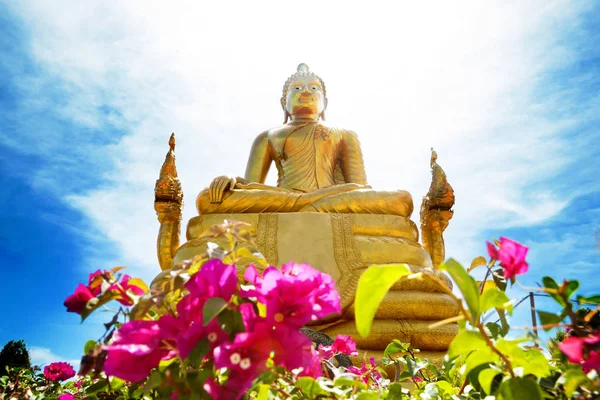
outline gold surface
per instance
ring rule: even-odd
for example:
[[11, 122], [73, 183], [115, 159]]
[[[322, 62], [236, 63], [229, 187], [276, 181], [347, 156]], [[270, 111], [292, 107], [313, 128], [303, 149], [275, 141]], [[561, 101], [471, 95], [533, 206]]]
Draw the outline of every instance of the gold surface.
[[352, 234], [357, 235], [402, 237], [418, 243], [419, 238], [419, 233], [416, 224], [410, 219], [392, 215], [368, 214], [355, 214], [353, 218], [352, 229]]
[[423, 199], [420, 210], [421, 228], [423, 244], [430, 254], [433, 261], [433, 265], [437, 268], [445, 259], [445, 247], [443, 237], [443, 233], [453, 215], [452, 208], [455, 202], [454, 190], [448, 182], [444, 171], [437, 163], [437, 153], [431, 148], [432, 153], [430, 163], [432, 175], [432, 182], [429, 190], [427, 194]]
[[398, 237], [382, 236], [355, 235], [354, 238], [356, 249], [359, 256], [366, 265], [388, 263], [389, 261], [397, 258], [400, 253], [402, 256], [402, 262], [410, 264], [432, 267], [432, 262], [429, 254], [426, 249], [416, 242], [403, 238]]
[[281, 264], [293, 261], [299, 263], [307, 263], [330, 275], [336, 282], [340, 281], [340, 272], [332, 251], [333, 247], [332, 222], [329, 216], [318, 213], [281, 213], [279, 217], [279, 225], [277, 237], [277, 244], [278, 258]]
[[407, 320], [400, 320], [388, 319], [386, 320], [375, 320], [372, 327], [371, 334], [366, 338], [362, 338], [358, 333], [354, 321], [342, 321], [319, 330], [328, 335], [334, 338], [341, 334], [350, 335], [357, 344], [357, 347], [364, 350], [385, 350], [386, 346], [396, 338], [405, 343], [411, 343], [413, 347], [421, 350], [436, 351], [441, 351], [446, 350], [458, 332], [458, 328], [457, 324], [448, 324], [430, 329], [431, 321]]
[[169, 145], [170, 149], [166, 156], [157, 181], [155, 187], [155, 200], [154, 204], [160, 225], [157, 241], [157, 253], [160, 266], [162, 270], [167, 270], [171, 268], [173, 264], [173, 257], [179, 246], [182, 213], [183, 197], [183, 193], [176, 169], [175, 160], [175, 136], [174, 133], [170, 136]]
[[[453, 317], [457, 315], [458, 311], [457, 305], [454, 299], [447, 294], [415, 291], [390, 291], [385, 296], [375, 315], [375, 319], [386, 319], [390, 318], [401, 319], [419, 319], [432, 321], [445, 319]], [[348, 309], [344, 315], [345, 318], [353, 319], [355, 314], [354, 303]]]

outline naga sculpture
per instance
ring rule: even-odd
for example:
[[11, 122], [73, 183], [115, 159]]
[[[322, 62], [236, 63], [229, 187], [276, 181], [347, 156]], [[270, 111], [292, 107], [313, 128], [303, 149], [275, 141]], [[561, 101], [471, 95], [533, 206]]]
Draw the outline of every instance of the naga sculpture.
[[[359, 276], [369, 265], [407, 263], [412, 271], [435, 275], [450, 288], [450, 280], [435, 269], [444, 259], [443, 233], [452, 215], [454, 194], [444, 172], [436, 162], [437, 154], [431, 150], [432, 185], [420, 209], [422, 246], [419, 242], [419, 232], [415, 223], [410, 220], [413, 209], [412, 197], [407, 191], [377, 191], [368, 186], [360, 144], [354, 132], [329, 126], [324, 123], [327, 100], [324, 81], [301, 63], [296, 72], [285, 82], [281, 103], [284, 113], [284, 125], [262, 132], [253, 142], [244, 178], [227, 175], [216, 177], [208, 188], [201, 191], [196, 200], [198, 215], [188, 222], [186, 233], [187, 241], [179, 247], [179, 232], [183, 197], [175, 166], [174, 137], [156, 185], [155, 207], [161, 224], [158, 241], [158, 259], [164, 274], [175, 265], [205, 251], [208, 239], [203, 233], [212, 226], [227, 220], [236, 220], [248, 223], [258, 248], [270, 265], [280, 265], [289, 261], [306, 262], [332, 276], [340, 293], [343, 314], [319, 321], [312, 327], [332, 337], [341, 333], [352, 335], [361, 349], [370, 355], [379, 356], [390, 341], [396, 338], [411, 344], [433, 359], [441, 357], [458, 330], [454, 323], [428, 329], [433, 322], [456, 316], [456, 303], [431, 280], [402, 280], [394, 284], [377, 311], [371, 335], [367, 338], [359, 338], [354, 325], [354, 296]], [[269, 186], [264, 183], [271, 164], [278, 170], [277, 186]]]

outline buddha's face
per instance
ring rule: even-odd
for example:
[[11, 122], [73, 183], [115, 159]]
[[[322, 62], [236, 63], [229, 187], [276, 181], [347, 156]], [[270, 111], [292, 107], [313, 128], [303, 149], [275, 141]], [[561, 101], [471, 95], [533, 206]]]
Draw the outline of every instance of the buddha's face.
[[286, 98], [286, 102], [285, 106], [288, 113], [293, 116], [319, 117], [326, 107], [325, 99], [322, 86], [317, 78], [309, 76], [297, 78], [289, 87]]

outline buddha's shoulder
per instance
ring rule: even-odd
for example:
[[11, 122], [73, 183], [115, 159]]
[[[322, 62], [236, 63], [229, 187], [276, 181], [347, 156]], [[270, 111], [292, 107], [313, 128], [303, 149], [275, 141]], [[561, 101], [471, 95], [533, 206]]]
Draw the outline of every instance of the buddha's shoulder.
[[[257, 140], [274, 140], [286, 137], [298, 127], [290, 124], [285, 124], [265, 130], [258, 135]], [[356, 137], [356, 133], [354, 131], [319, 122], [316, 126], [317, 134], [322, 133], [328, 136], [341, 137], [339, 138], [350, 137]]]

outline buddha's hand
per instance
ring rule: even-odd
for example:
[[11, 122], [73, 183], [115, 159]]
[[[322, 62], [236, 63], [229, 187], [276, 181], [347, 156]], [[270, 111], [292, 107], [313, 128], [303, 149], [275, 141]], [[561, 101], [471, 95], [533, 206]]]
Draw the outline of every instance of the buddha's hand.
[[238, 180], [234, 176], [228, 175], [223, 175], [225, 176], [220, 176], [214, 179], [209, 188], [209, 197], [210, 203], [215, 204], [219, 204], [223, 201], [223, 197], [225, 192], [234, 188]]

